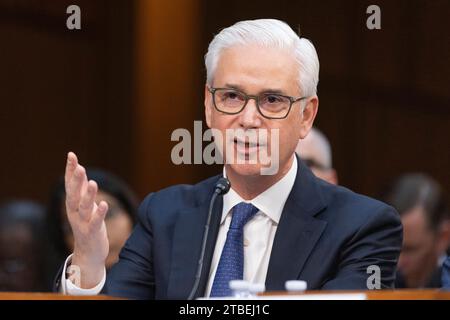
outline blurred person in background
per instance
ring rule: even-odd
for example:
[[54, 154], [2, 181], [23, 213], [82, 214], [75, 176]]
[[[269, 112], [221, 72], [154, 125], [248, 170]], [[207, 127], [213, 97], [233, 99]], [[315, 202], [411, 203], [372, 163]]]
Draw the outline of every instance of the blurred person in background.
[[46, 278], [47, 258], [47, 236], [45, 212], [44, 207], [36, 203], [29, 201], [10, 201], [0, 206], [0, 291], [17, 291], [26, 292], [49, 291], [51, 287], [45, 284], [50, 284], [50, 279]]
[[306, 137], [300, 140], [295, 151], [299, 156], [318, 178], [322, 179], [332, 184], [338, 184], [338, 176], [336, 171], [332, 166], [332, 152], [330, 144], [326, 136], [317, 128], [313, 127]]
[[442, 276], [442, 287], [445, 289], [450, 290], [450, 257], [449, 255], [443, 265]]
[[[109, 243], [109, 253], [106, 262], [106, 268], [108, 271], [119, 258], [119, 253], [132, 231], [135, 222], [138, 203], [134, 192], [122, 181], [117, 177], [110, 173], [99, 169], [88, 169], [87, 172], [89, 179], [93, 179], [98, 183], [99, 191], [97, 195], [96, 202], [107, 201], [110, 205], [105, 221], [106, 225]], [[52, 242], [59, 258], [57, 266], [58, 267], [62, 257], [66, 257], [74, 250], [74, 241], [72, 232], [67, 217], [65, 206], [65, 191], [63, 178], [62, 177], [52, 192], [49, 209], [49, 216], [53, 241]]]
[[403, 175], [396, 180], [383, 198], [386, 202], [394, 207], [400, 213], [404, 231], [403, 245], [398, 265], [396, 288], [438, 288], [442, 286], [441, 282], [442, 264], [445, 259], [450, 237], [450, 222], [449, 207], [441, 187], [434, 179], [424, 174], [415, 173]]

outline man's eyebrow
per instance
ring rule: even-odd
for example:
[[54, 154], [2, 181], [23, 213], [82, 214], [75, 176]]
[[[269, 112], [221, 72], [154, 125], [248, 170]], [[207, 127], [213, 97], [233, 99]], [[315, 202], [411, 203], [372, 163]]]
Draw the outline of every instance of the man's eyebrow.
[[226, 88], [235, 89], [240, 91], [244, 91], [242, 87], [238, 85], [227, 83], [223, 86]]
[[[282, 90], [280, 89], [266, 88], [257, 93], [258, 94], [263, 94], [268, 93], [284, 95], [287, 94]], [[238, 90], [242, 92], [246, 92], [245, 91], [240, 85], [226, 83], [224, 86], [226, 88], [234, 89]]]

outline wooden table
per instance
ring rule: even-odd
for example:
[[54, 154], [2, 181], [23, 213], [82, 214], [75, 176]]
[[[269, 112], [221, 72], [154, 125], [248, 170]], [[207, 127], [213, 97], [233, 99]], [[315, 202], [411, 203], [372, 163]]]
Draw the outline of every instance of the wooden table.
[[118, 300], [118, 298], [103, 295], [91, 296], [75, 296], [65, 295], [54, 293], [39, 293], [17, 292], [0, 292], [0, 300]]
[[[400, 289], [398, 290], [378, 290], [356, 291], [307, 291], [302, 295], [308, 295], [308, 298], [313, 297], [315, 295], [322, 298], [327, 295], [331, 297], [337, 297], [341, 294], [365, 294], [367, 300], [450, 300], [450, 291], [445, 291], [437, 289], [411, 290]], [[289, 299], [289, 296], [302, 296], [297, 293], [275, 292], [269, 292], [262, 295]]]
[[[367, 291], [307, 291], [303, 294], [309, 296], [320, 295], [322, 298], [327, 295], [331, 297], [337, 297], [341, 294], [365, 294], [368, 300], [450, 300], [450, 291], [434, 290], [369, 290]], [[0, 300], [121, 300], [118, 298], [102, 295], [94, 296], [74, 296], [50, 293], [0, 292]], [[283, 292], [268, 292], [262, 296], [268, 298], [269, 296], [276, 297], [279, 299], [289, 299], [289, 296], [300, 295]]]

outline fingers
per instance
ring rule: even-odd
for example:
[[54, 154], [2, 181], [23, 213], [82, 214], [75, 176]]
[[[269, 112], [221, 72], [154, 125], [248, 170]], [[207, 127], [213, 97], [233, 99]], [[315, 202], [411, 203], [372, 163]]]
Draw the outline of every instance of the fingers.
[[66, 200], [67, 210], [69, 214], [78, 211], [81, 199], [81, 197], [84, 193], [84, 189], [86, 188], [87, 182], [87, 178], [85, 169], [81, 165], [77, 165], [72, 177], [68, 182], [66, 190]]
[[101, 227], [102, 223], [104, 220], [108, 210], [108, 205], [105, 201], [101, 201], [94, 212], [93, 213], [91, 219], [91, 227], [94, 229], [98, 229]]
[[71, 180], [75, 170], [78, 164], [78, 161], [77, 157], [73, 152], [69, 152], [67, 156], [67, 159], [65, 173], [65, 185], [67, 190], [68, 182]]
[[65, 176], [66, 198], [67, 213], [70, 214], [78, 213], [81, 219], [90, 222], [92, 228], [100, 228], [108, 210], [108, 205], [104, 200], [98, 205], [94, 202], [98, 191], [98, 186], [96, 182], [92, 180], [88, 182], [85, 168], [78, 163], [77, 156], [72, 152], [68, 152]]
[[79, 206], [79, 211], [80, 217], [84, 220], [88, 221], [91, 217], [91, 214], [95, 207], [96, 207], [95, 203], [95, 199], [97, 192], [98, 189], [97, 184], [95, 181], [91, 180], [92, 181], [89, 181], [86, 188], [86, 192], [82, 193], [80, 194], [82, 194]]

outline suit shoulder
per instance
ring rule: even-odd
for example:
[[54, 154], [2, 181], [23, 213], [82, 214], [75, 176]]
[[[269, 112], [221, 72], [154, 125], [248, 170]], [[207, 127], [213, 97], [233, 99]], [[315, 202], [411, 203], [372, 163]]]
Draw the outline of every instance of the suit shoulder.
[[381, 201], [355, 192], [342, 186], [336, 186], [320, 180], [319, 184], [325, 199], [329, 207], [333, 208], [332, 212], [338, 212], [342, 215], [350, 215], [354, 219], [364, 221], [371, 218], [375, 215], [387, 215], [399, 221], [399, 216], [394, 208]]
[[183, 208], [197, 206], [208, 200], [213, 191], [213, 188], [220, 176], [214, 176], [193, 185], [187, 184], [181, 184], [170, 186], [153, 193], [148, 194], [140, 206], [143, 207], [163, 207], [167, 210], [174, 210], [176, 211]]

